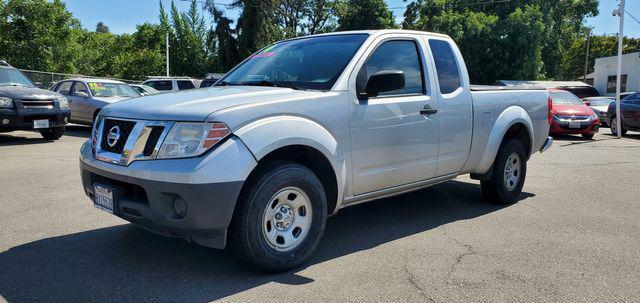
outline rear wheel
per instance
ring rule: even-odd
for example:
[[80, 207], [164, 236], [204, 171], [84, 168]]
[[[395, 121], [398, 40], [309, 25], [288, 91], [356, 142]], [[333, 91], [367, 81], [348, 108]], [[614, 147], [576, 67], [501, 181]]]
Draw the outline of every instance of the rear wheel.
[[40, 129], [39, 131], [44, 139], [51, 140], [56, 140], [58, 139], [64, 134], [65, 128], [64, 126], [61, 126], [57, 127], [43, 129]]
[[279, 161], [266, 166], [258, 172], [257, 177], [253, 178], [243, 192], [230, 227], [229, 246], [243, 263], [248, 263], [263, 271], [270, 272], [280, 272], [296, 267], [305, 261], [315, 250], [324, 232], [327, 214], [327, 205], [325, 193], [321, 182], [311, 170], [299, 164]]
[[[615, 136], [617, 136], [617, 131], [618, 127], [617, 118], [614, 116], [611, 121], [611, 125], [610, 129], [612, 134]], [[623, 128], [621, 128], [621, 134], [623, 137], [626, 133], [628, 131]]]
[[522, 143], [516, 139], [509, 139], [506, 143], [501, 146], [493, 166], [490, 180], [481, 180], [481, 186], [483, 195], [488, 201], [499, 204], [509, 204], [514, 203], [518, 199], [523, 187], [526, 175], [526, 152]]

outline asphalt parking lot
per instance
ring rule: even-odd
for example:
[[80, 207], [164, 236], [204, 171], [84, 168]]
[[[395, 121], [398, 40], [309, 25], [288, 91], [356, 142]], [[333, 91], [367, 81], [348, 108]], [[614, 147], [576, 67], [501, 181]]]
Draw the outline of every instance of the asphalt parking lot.
[[72, 126], [60, 141], [46, 143], [37, 133], [17, 132], [0, 135], [0, 301], [17, 302], [203, 302], [216, 300], [242, 302], [309, 302], [314, 301], [369, 302], [452, 302], [461, 301], [484, 302], [597, 302], [640, 302], [640, 133], [630, 132], [627, 138], [620, 140], [608, 135], [607, 128], [592, 141], [576, 137], [558, 138], [549, 152], [534, 155], [530, 162], [522, 200], [514, 205], [503, 207], [487, 204], [482, 199], [478, 182], [464, 177], [421, 191], [345, 209], [329, 220], [321, 248], [304, 268], [278, 275], [262, 275], [243, 268], [225, 251], [218, 251], [151, 234], [94, 208], [81, 189], [78, 167], [78, 149], [90, 133], [87, 127]]

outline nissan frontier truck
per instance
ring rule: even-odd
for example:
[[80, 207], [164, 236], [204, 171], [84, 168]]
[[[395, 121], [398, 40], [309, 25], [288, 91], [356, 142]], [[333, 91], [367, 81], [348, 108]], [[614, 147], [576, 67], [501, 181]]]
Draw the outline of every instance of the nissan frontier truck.
[[549, 133], [551, 103], [547, 90], [535, 88], [472, 86], [460, 51], [449, 36], [434, 33], [398, 30], [340, 32], [289, 39], [264, 48], [242, 62], [209, 88], [141, 97], [105, 106], [94, 123], [91, 138], [81, 147], [80, 166], [84, 189], [94, 206], [156, 233], [181, 238], [213, 248], [229, 247], [241, 261], [263, 271], [276, 272], [300, 266], [319, 246], [327, 218], [347, 206], [417, 190], [467, 174], [480, 181], [484, 197], [493, 203], [509, 204], [517, 201], [525, 181], [528, 160], [532, 154], [546, 150], [552, 143]]

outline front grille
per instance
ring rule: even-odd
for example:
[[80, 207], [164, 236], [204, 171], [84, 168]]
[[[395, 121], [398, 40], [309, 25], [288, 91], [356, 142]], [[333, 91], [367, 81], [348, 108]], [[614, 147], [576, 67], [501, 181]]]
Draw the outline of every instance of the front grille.
[[161, 135], [164, 130], [164, 126], [154, 126], [151, 131], [146, 143], [143, 151], [143, 155], [148, 157], [152, 155], [156, 145]]
[[[126, 142], [134, 127], [137, 122], [131, 121], [111, 119], [105, 119], [103, 123], [103, 129], [102, 136], [101, 149], [110, 152], [118, 154], [122, 154]], [[110, 132], [113, 128], [115, 130], [116, 125], [119, 129], [119, 136], [115, 142], [114, 146], [110, 146], [108, 137]]]
[[589, 118], [588, 114], [587, 116], [559, 116], [560, 119], [567, 120], [588, 120]]
[[52, 100], [21, 100], [22, 106], [26, 109], [52, 109], [54, 106], [54, 101]]

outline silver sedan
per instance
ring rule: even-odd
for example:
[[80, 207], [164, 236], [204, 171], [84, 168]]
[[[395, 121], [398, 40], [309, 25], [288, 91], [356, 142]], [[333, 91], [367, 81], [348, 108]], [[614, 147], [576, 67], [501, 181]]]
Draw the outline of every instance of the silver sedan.
[[106, 79], [82, 78], [64, 80], [57, 83], [50, 89], [65, 96], [69, 102], [69, 106], [71, 110], [71, 122], [80, 124], [91, 125], [96, 115], [101, 108], [109, 104], [140, 96], [133, 88], [124, 82]]

